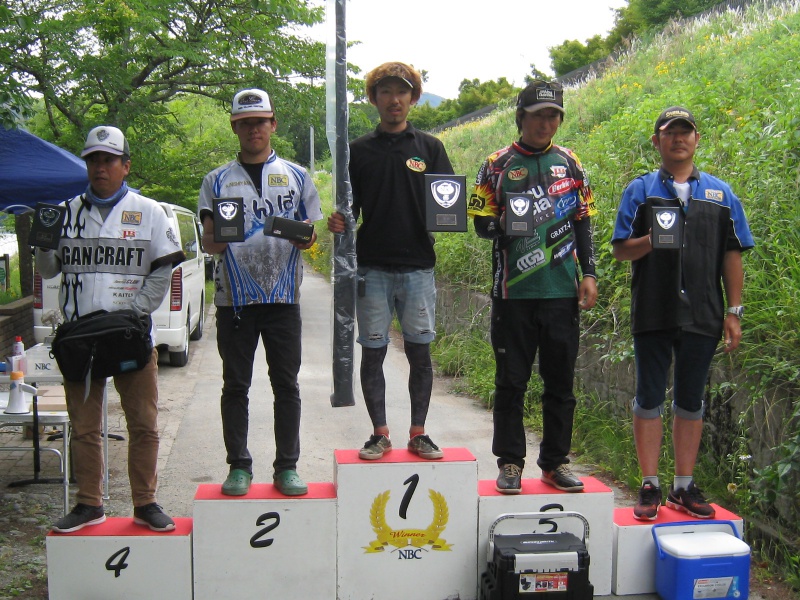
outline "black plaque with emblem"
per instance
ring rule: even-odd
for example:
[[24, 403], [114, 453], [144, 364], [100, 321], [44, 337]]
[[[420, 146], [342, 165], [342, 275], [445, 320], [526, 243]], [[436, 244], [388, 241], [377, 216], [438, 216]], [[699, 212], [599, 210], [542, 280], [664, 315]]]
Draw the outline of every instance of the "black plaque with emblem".
[[243, 201], [243, 197], [228, 197], [224, 198], [213, 198], [214, 241], [227, 243], [234, 242], [243, 242], [245, 238]]
[[265, 219], [264, 230], [264, 235], [295, 241], [302, 243], [307, 243], [311, 241], [314, 230], [313, 224], [275, 216], [270, 216]]
[[680, 213], [682, 209], [678, 207], [653, 206], [652, 209], [652, 247], [655, 249], [668, 249], [672, 250], [679, 249], [682, 243], [682, 223]]
[[66, 206], [41, 203], [37, 203], [28, 238], [28, 245], [52, 249], [58, 249], [62, 231], [66, 210]]
[[506, 193], [506, 200], [505, 229], [505, 234], [509, 236], [520, 237], [529, 237], [534, 235], [535, 231], [534, 215], [535, 211], [535, 198], [533, 194], [527, 193]]
[[425, 174], [426, 194], [426, 222], [427, 230], [431, 232], [449, 231], [458, 232], [467, 232], [466, 192], [465, 175], [449, 175]]

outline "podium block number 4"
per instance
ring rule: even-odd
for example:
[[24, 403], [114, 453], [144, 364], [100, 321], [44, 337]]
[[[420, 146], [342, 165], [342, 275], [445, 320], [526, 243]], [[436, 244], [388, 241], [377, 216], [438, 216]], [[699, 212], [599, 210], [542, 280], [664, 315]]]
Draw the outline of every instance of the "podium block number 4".
[[128, 564], [125, 562], [130, 554], [130, 547], [127, 546], [111, 555], [105, 563], [106, 570], [114, 572], [115, 579], [121, 575], [122, 570], [127, 568]]

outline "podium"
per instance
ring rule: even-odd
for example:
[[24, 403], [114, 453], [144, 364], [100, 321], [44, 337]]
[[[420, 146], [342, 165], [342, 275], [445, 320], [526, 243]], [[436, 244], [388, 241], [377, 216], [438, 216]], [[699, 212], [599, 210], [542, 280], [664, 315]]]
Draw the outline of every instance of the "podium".
[[477, 598], [475, 526], [477, 522], [477, 460], [465, 448], [445, 448], [441, 460], [424, 460], [404, 449], [396, 449], [375, 461], [360, 461], [357, 450], [337, 450], [334, 454], [335, 481], [338, 500], [337, 509], [338, 600], [430, 598], [457, 598], [464, 600]]
[[[572, 511], [582, 514], [589, 522], [590, 528], [587, 549], [590, 555], [589, 578], [594, 587], [594, 594], [598, 596], [609, 595], [611, 591], [612, 567], [612, 530], [611, 517], [613, 509], [613, 491], [594, 477], [583, 477], [584, 491], [576, 493], [563, 492], [544, 483], [539, 479], [522, 479], [521, 493], [517, 495], [505, 495], [495, 491], [495, 480], [480, 480], [478, 488], [479, 498], [478, 545], [477, 569], [479, 575], [487, 570], [489, 529], [499, 515], [507, 513]], [[538, 520], [511, 520], [502, 524], [502, 533], [514, 534], [525, 533], [551, 533], [557, 531], [567, 531], [582, 539], [583, 530], [582, 523], [575, 519], [573, 524], [567, 519]]]
[[[613, 511], [613, 567], [612, 586], [614, 594], [621, 595], [656, 593], [655, 573], [656, 563], [656, 549], [651, 527], [656, 524], [686, 522], [709, 523], [709, 520], [693, 518], [685, 513], [663, 506], [659, 509], [657, 521], [640, 521], [633, 518], [633, 507], [618, 508]], [[712, 504], [716, 511], [715, 520], [733, 521], [741, 537], [743, 533], [743, 519], [728, 510]]]
[[[633, 520], [633, 507], [614, 509], [613, 491], [594, 477], [583, 477], [584, 492], [564, 493], [534, 478], [523, 479], [520, 495], [502, 495], [495, 490], [495, 480], [478, 480], [477, 459], [466, 448], [445, 448], [442, 460], [426, 460], [399, 448], [372, 462], [358, 459], [358, 450], [334, 450], [334, 483], [309, 483], [308, 495], [289, 497], [280, 494], [272, 484], [254, 483], [246, 496], [222, 496], [220, 483], [199, 485], [194, 498], [192, 518], [177, 518], [175, 532], [154, 533], [129, 519], [109, 518], [106, 523], [67, 534], [47, 535], [48, 580], [51, 599], [159, 598], [208, 600], [222, 598], [316, 598], [350, 600], [423, 598], [477, 600], [480, 577], [487, 569], [489, 528], [501, 514], [578, 512], [588, 520], [589, 579], [597, 596], [655, 593], [656, 550], [651, 528], [655, 524], [698, 520], [663, 506], [655, 522]], [[579, 519], [537, 518], [504, 521], [501, 534], [569, 532], [583, 538], [583, 524]], [[742, 518], [716, 505], [716, 519], [733, 522], [741, 534]]]
[[308, 495], [292, 497], [283, 496], [270, 484], [252, 484], [247, 495], [234, 497], [222, 495], [220, 484], [200, 484], [194, 499], [193, 514], [195, 523], [193, 544], [194, 566], [194, 596], [195, 600], [230, 598], [336, 598], [336, 498], [333, 483], [310, 483]]
[[147, 598], [169, 598], [173, 600], [192, 600], [192, 518], [175, 518], [175, 531], [157, 533], [144, 526], [134, 524], [133, 518], [109, 518], [103, 523], [66, 534], [49, 533], [46, 539], [49, 600], [106, 600], [111, 597], [120, 600], [131, 600]]

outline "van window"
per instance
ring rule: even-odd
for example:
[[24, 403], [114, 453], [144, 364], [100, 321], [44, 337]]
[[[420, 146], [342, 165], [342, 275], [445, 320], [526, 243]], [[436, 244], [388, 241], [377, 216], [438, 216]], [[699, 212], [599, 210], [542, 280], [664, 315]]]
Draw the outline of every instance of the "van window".
[[198, 250], [197, 245], [197, 231], [193, 215], [187, 215], [176, 211], [176, 215], [180, 232], [180, 238], [183, 242], [183, 250], [186, 256], [186, 260], [196, 259]]

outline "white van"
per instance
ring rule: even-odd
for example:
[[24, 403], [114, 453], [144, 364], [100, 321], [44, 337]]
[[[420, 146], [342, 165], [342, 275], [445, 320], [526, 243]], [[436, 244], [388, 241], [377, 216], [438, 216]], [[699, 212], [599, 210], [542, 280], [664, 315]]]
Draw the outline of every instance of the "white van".
[[[186, 256], [186, 260], [173, 269], [171, 284], [162, 303], [152, 316], [156, 331], [156, 343], [159, 348], [167, 350], [170, 365], [178, 367], [185, 366], [189, 359], [189, 340], [199, 340], [203, 333], [205, 313], [205, 256], [201, 249], [201, 228], [196, 216], [188, 209], [168, 203], [160, 203], [173, 224], [174, 230], [179, 237], [181, 246]], [[50, 335], [63, 318], [60, 311], [58, 300], [61, 276], [43, 280], [37, 271], [34, 277], [34, 293], [33, 316], [35, 341], [40, 344]]]

